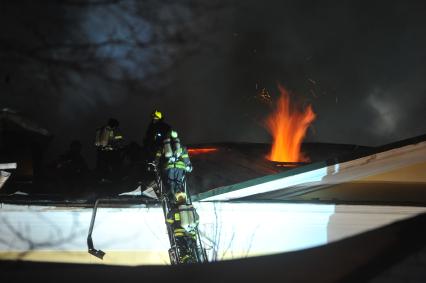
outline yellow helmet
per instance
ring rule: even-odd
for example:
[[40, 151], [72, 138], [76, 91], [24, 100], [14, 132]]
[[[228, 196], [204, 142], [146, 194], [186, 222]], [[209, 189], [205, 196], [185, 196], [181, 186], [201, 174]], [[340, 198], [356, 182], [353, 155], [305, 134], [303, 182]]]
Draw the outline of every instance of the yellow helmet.
[[177, 192], [175, 195], [175, 197], [176, 203], [181, 204], [186, 203], [187, 196], [186, 195], [184, 192]]
[[152, 117], [153, 119], [158, 120], [162, 119], [163, 117], [163, 115], [161, 111], [155, 110], [154, 112], [153, 110]]

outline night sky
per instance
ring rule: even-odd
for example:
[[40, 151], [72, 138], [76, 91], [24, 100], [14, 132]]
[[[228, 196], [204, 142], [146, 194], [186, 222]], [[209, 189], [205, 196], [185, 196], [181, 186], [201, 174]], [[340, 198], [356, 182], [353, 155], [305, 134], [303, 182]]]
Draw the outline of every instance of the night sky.
[[426, 4], [422, 1], [258, 1], [252, 0], [230, 1], [203, 0], [159, 1], [118, 0], [18, 1], [0, 1], [0, 106], [12, 108], [33, 119], [53, 134], [51, 154], [65, 151], [72, 139], [81, 139], [86, 154], [92, 154], [95, 129], [105, 124], [109, 117], [117, 118], [128, 141], [141, 142], [152, 110], [158, 108], [165, 113], [166, 120], [178, 130], [186, 143], [200, 143], [224, 141], [269, 142], [271, 138], [261, 124], [271, 109], [256, 97], [264, 87], [273, 97], [277, 97], [277, 81], [293, 92], [293, 97], [304, 104], [311, 103], [317, 117], [309, 131], [306, 141], [357, 144], [374, 146], [426, 133]]

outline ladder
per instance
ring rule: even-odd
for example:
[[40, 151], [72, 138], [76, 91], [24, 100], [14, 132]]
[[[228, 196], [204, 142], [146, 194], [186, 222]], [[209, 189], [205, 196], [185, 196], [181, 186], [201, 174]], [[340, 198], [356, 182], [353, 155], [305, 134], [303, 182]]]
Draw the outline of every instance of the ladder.
[[[167, 216], [173, 208], [173, 205], [169, 197], [157, 168], [155, 168], [157, 189], [155, 190], [158, 194], [162, 207], [170, 243], [170, 248], [168, 251], [170, 259], [170, 263], [173, 265], [193, 263], [203, 263], [208, 262], [208, 259], [206, 251], [203, 247], [198, 227], [198, 225], [192, 228], [190, 232], [192, 236], [184, 237], [178, 240], [171, 226], [167, 222]], [[187, 195], [186, 212], [192, 214], [193, 219], [196, 219], [198, 216], [195, 209], [192, 205], [192, 201], [189, 193], [187, 189], [186, 180], [183, 180], [183, 188], [186, 195]], [[190, 256], [185, 258], [183, 251], [189, 251]]]

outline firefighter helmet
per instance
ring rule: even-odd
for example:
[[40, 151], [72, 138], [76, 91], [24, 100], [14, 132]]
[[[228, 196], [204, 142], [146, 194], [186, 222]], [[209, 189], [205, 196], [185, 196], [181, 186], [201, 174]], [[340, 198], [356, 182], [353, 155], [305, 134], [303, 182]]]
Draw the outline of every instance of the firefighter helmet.
[[177, 204], [182, 204], [186, 203], [187, 196], [186, 195], [184, 192], [177, 192], [175, 195], [175, 199]]
[[155, 110], [154, 112], [153, 110], [152, 117], [154, 120], [161, 120], [163, 117], [163, 115], [161, 111]]

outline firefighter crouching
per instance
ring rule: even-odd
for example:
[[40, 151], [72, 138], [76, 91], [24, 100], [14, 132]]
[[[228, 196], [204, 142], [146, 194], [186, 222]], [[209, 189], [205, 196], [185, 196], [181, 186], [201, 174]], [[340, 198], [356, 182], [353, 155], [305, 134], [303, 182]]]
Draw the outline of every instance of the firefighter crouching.
[[119, 123], [117, 119], [110, 118], [107, 125], [96, 130], [95, 145], [97, 149], [97, 170], [100, 176], [102, 182], [110, 182], [118, 179], [120, 173], [122, 157], [121, 159], [121, 151], [123, 144], [123, 137], [119, 130]]
[[175, 197], [178, 192], [185, 192], [184, 184], [186, 173], [192, 172], [192, 167], [186, 147], [182, 147], [176, 131], [171, 131], [167, 138], [163, 142], [163, 148], [158, 151], [156, 155], [156, 164], [162, 164], [160, 165], [163, 169], [162, 176], [169, 198], [171, 202], [175, 201]]
[[198, 260], [195, 258], [197, 246], [196, 242], [197, 240], [197, 235], [196, 231], [199, 221], [199, 217], [193, 206], [187, 204], [187, 195], [183, 192], [177, 192], [175, 198], [176, 206], [169, 211], [166, 218], [167, 225], [169, 225], [176, 241], [176, 247], [178, 251], [178, 255], [180, 263], [194, 263]]

